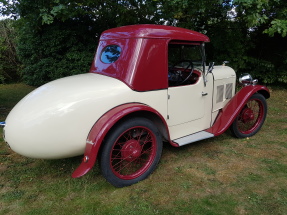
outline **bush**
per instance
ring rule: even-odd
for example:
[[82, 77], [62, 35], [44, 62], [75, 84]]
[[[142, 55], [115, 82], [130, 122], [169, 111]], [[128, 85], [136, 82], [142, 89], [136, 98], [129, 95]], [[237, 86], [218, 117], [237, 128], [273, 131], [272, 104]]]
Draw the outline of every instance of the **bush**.
[[0, 83], [4, 84], [3, 83], [15, 81], [19, 80], [19, 75], [20, 63], [18, 60], [16, 53], [16, 46], [15, 42], [16, 38], [16, 34], [13, 25], [15, 21], [9, 19], [5, 19], [0, 21]]
[[41, 85], [52, 80], [71, 75], [88, 72], [94, 55], [97, 44], [94, 36], [87, 26], [72, 20], [64, 22], [55, 22], [51, 25], [43, 25], [40, 30], [36, 31], [26, 25], [25, 28], [21, 28], [18, 41], [18, 54], [21, 61], [24, 65], [24, 69], [21, 71], [23, 80], [27, 84], [35, 86]]

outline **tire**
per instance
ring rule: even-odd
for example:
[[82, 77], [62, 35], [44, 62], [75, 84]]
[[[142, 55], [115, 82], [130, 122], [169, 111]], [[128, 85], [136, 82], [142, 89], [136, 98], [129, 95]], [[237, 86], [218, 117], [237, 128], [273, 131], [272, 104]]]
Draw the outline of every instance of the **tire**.
[[234, 136], [238, 138], [244, 138], [249, 137], [254, 135], [259, 131], [263, 124], [265, 120], [267, 112], [267, 105], [265, 97], [262, 95], [257, 93], [253, 95], [252, 95], [232, 124], [230, 128], [230, 129]]
[[160, 159], [162, 151], [162, 138], [157, 128], [150, 120], [143, 118], [132, 118], [125, 121], [112, 129], [107, 138], [104, 142], [100, 159], [100, 167], [103, 175], [107, 181], [116, 187], [120, 187], [129, 186], [147, 178], [155, 169]]

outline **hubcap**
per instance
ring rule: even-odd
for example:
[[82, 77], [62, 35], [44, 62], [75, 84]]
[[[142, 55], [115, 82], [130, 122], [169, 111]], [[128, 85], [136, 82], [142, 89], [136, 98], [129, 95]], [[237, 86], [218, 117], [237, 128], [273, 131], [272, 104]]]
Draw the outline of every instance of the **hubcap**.
[[254, 115], [253, 111], [249, 108], [248, 108], [244, 110], [242, 114], [242, 122], [245, 123], [249, 122], [253, 120], [254, 120]]
[[142, 149], [139, 142], [136, 140], [132, 139], [132, 140], [127, 141], [124, 145], [121, 150], [122, 159], [129, 161], [132, 161], [137, 158], [141, 155], [141, 151]]

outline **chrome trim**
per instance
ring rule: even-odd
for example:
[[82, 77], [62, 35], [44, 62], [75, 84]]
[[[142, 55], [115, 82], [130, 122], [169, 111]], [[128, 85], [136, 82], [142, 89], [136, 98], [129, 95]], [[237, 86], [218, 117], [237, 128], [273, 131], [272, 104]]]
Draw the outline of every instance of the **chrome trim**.
[[230, 62], [228, 61], [223, 61], [222, 65], [224, 66]]
[[257, 80], [254, 80], [255, 82], [253, 82], [253, 78], [252, 77], [250, 74], [246, 73], [245, 73], [241, 75], [240, 75], [239, 79], [239, 83], [244, 86], [253, 85], [251, 84], [256, 85], [257, 82], [256, 81]]
[[89, 161], [89, 156], [86, 155], [86, 157], [85, 155], [83, 160], [85, 164], [86, 163]]
[[252, 81], [252, 84], [253, 86], [257, 85], [258, 81], [259, 80], [255, 79]]

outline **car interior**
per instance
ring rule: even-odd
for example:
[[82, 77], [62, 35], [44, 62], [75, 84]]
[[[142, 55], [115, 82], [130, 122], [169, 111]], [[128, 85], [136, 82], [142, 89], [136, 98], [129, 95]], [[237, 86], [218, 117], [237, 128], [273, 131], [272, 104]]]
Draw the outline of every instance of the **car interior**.
[[202, 73], [200, 69], [202, 65], [202, 59], [201, 50], [199, 44], [190, 43], [184, 44], [180, 42], [173, 42], [169, 44], [168, 51], [168, 79], [169, 87], [181, 86], [185, 85], [189, 85], [197, 83]]

